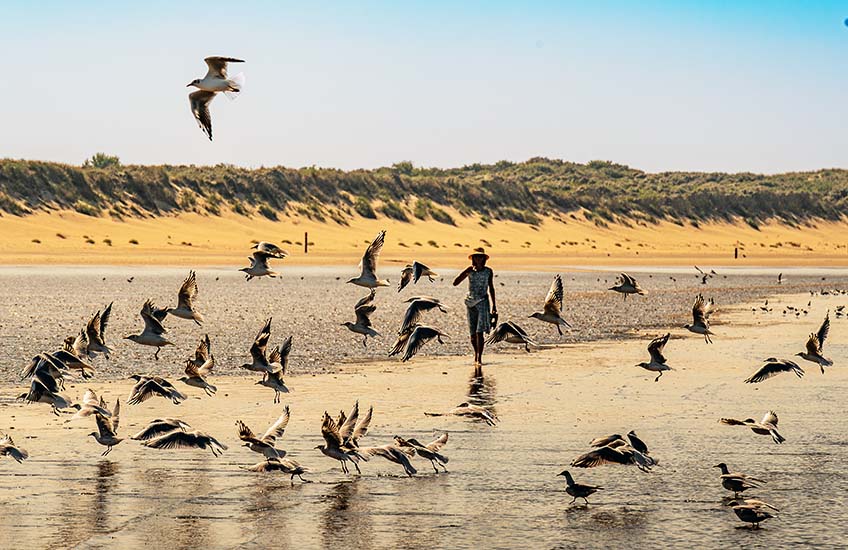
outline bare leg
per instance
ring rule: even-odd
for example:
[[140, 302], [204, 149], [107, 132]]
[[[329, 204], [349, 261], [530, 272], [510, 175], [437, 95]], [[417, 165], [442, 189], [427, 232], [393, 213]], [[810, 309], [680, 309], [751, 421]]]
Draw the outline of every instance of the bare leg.
[[482, 364], [482, 356], [484, 348], [484, 333], [476, 333], [477, 343], [477, 352], [476, 361], [478, 364]]
[[471, 338], [471, 342], [474, 353], [474, 360], [475, 364], [477, 363], [478, 359], [478, 345], [477, 341], [476, 334], [472, 334], [470, 338]]

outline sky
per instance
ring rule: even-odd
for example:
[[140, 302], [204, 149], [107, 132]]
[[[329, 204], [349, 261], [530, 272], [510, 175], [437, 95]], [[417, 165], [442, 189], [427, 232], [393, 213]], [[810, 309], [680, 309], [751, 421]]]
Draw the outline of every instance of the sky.
[[[250, 1], [40, 2], [0, 0], [0, 48], [4, 53], [5, 78], [0, 79], [0, 158], [27, 158], [79, 164], [96, 152], [118, 155], [125, 164], [232, 164], [242, 166], [316, 166], [346, 169], [379, 167], [406, 160], [423, 167], [449, 167], [544, 156], [578, 162], [609, 160], [653, 172], [673, 170], [779, 172], [848, 166], [848, 1], [560, 2], [527, 1], [321, 2]], [[205, 74], [204, 56], [225, 55], [247, 60], [229, 72], [245, 72], [246, 88], [236, 101], [218, 97], [211, 103], [214, 142], [207, 141], [189, 111], [187, 83]]]

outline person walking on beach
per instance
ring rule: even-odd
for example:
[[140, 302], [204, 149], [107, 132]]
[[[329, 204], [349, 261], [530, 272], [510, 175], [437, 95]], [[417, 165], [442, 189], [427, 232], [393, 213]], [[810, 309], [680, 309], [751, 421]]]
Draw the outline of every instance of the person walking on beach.
[[[490, 331], [497, 318], [497, 311], [492, 269], [485, 266], [489, 257], [483, 248], [476, 248], [469, 257], [472, 264], [459, 274], [452, 283], [455, 287], [468, 277], [469, 289], [465, 301], [472, 345], [474, 352], [474, 364], [478, 367], [482, 365], [482, 355], [484, 347], [484, 334]], [[488, 300], [491, 295], [491, 308]]]

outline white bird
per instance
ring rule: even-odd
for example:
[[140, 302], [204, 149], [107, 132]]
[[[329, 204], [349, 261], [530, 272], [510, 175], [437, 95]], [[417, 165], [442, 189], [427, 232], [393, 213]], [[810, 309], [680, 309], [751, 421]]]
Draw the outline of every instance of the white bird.
[[563, 335], [561, 328], [563, 326], [571, 329], [571, 325], [562, 317], [561, 313], [564, 295], [562, 280], [558, 273], [554, 279], [545, 300], [542, 312], [534, 312], [530, 317], [556, 326], [559, 336]]
[[144, 328], [142, 332], [138, 334], [125, 336], [125, 338], [142, 345], [152, 346], [157, 348], [153, 358], [158, 359], [158, 355], [162, 346], [175, 345], [164, 336], [167, 331], [162, 324], [154, 315], [154, 307], [152, 301], [148, 299], [144, 304], [140, 314], [144, 322]]
[[289, 254], [288, 252], [282, 249], [278, 246], [276, 244], [264, 241], [261, 241], [251, 246], [251, 248], [263, 253], [268, 254], [269, 256], [281, 259], [286, 258]]
[[819, 364], [822, 374], [824, 374], [824, 366], [833, 366], [833, 361], [823, 356], [823, 345], [829, 333], [830, 324], [828, 311], [825, 319], [822, 324], [817, 333], [811, 333], [806, 345], [806, 351], [795, 354], [803, 359]]
[[70, 418], [73, 420], [87, 417], [95, 414], [99, 414], [109, 418], [112, 414], [106, 407], [102, 399], [97, 397], [96, 393], [92, 389], [87, 389], [82, 399], [82, 404], [75, 414]]
[[376, 275], [377, 267], [377, 260], [384, 244], [386, 230], [381, 230], [366, 250], [359, 264], [361, 272], [359, 276], [348, 280], [347, 283], [350, 283], [367, 288], [372, 289], [383, 286], [390, 286], [389, 280], [379, 280]]
[[228, 78], [227, 71], [227, 64], [231, 62], [243, 63], [243, 60], [226, 57], [206, 57], [205, 61], [209, 70], [203, 79], [196, 79], [189, 83], [186, 87], [195, 87], [199, 89], [189, 95], [191, 110], [203, 132], [212, 140], [212, 129], [211, 116], [209, 110], [209, 104], [218, 92], [223, 92], [231, 98], [241, 91], [245, 82], [244, 75], [240, 73], [232, 78]]
[[693, 323], [684, 325], [684, 328], [694, 333], [703, 335], [706, 343], [712, 343], [711, 336], [715, 334], [710, 331], [710, 327], [708, 319], [713, 310], [714, 304], [713, 300], [706, 302], [700, 293], [696, 298], [692, 309], [693, 319]]
[[245, 272], [245, 279], [248, 281], [254, 278], [266, 276], [273, 278], [277, 277], [278, 273], [270, 269], [268, 262], [268, 258], [281, 258], [286, 257], [259, 250], [257, 250], [248, 258], [250, 262], [250, 267], [240, 268], [239, 271]]
[[166, 308], [166, 313], [187, 320], [193, 320], [197, 325], [201, 325], [203, 320], [203, 316], [194, 309], [193, 303], [196, 298], [198, 293], [198, 289], [195, 272], [191, 270], [188, 276], [184, 281], [178, 293], [178, 304], [176, 308]]
[[664, 371], [673, 370], [666, 363], [666, 359], [663, 355], [662, 352], [670, 337], [670, 333], [652, 340], [648, 346], [648, 350], [651, 359], [650, 362], [640, 362], [636, 366], [641, 367], [647, 370], [659, 373], [655, 380], [658, 381]]
[[784, 372], [792, 372], [799, 378], [804, 377], [804, 370], [798, 365], [792, 361], [786, 360], [779, 360], [776, 358], [772, 357], [765, 360], [765, 364], [757, 370], [757, 371], [744, 381], [746, 383], [758, 383]]
[[373, 303], [376, 291], [372, 288], [369, 295], [359, 300], [354, 308], [356, 319], [356, 323], [346, 322], [341, 324], [346, 327], [352, 332], [363, 335], [363, 346], [367, 348], [367, 339], [369, 336], [373, 338], [381, 335], [371, 326], [370, 315], [376, 311], [376, 307]]
[[537, 343], [529, 337], [527, 333], [520, 327], [512, 321], [508, 321], [498, 325], [485, 343], [492, 344], [503, 341], [515, 344], [523, 344], [528, 353], [530, 350], [529, 346], [539, 347]]
[[633, 277], [625, 273], [621, 273], [617, 279], [615, 285], [609, 289], [623, 294], [625, 300], [628, 294], [635, 294], [644, 295], [645, 291], [641, 288]]
[[401, 292], [410, 282], [416, 285], [421, 277], [426, 276], [430, 282], [433, 282], [439, 275], [431, 270], [428, 266], [414, 260], [412, 264], [407, 264], [401, 273], [401, 278], [398, 287], [398, 292]]

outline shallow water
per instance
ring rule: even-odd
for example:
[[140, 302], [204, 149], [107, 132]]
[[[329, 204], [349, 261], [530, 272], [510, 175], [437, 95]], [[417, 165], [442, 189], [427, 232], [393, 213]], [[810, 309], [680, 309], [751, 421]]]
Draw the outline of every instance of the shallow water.
[[[630, 366], [643, 358], [645, 341], [632, 340], [568, 346], [533, 354], [511, 352], [491, 358], [482, 380], [473, 376], [464, 358], [429, 358], [404, 366], [359, 366], [350, 374], [290, 377], [294, 391], [282, 399], [291, 406], [292, 420], [279, 446], [311, 470], [309, 483], [290, 482], [287, 476], [241, 471], [261, 457], [239, 446], [232, 422], [237, 418], [262, 431], [281, 411], [267, 390], [239, 377], [218, 378], [219, 394], [213, 398], [194, 396], [178, 407], [157, 399], [122, 410], [122, 435], [133, 433], [155, 416], [177, 415], [231, 446], [221, 459], [201, 450], [155, 451], [126, 440], [104, 459], [98, 456], [102, 448], [86, 435], [95, 423], [53, 418], [46, 406], [13, 403], [14, 386], [0, 390], [0, 422], [33, 457], [22, 465], [0, 460], [0, 547], [109, 547], [228, 548], [232, 546], [298, 548], [606, 548], [639, 547], [771, 548], [843, 545], [845, 537], [848, 439], [844, 432], [846, 375], [848, 321], [834, 321], [828, 352], [837, 364], [824, 375], [810, 367], [802, 380], [786, 374], [752, 387], [741, 382], [757, 365], [755, 357], [790, 355], [840, 297], [815, 298], [809, 319], [754, 317], [746, 307], [725, 313], [725, 324], [714, 346], [676, 331], [665, 353], [675, 368], [655, 384], [650, 374]], [[438, 429], [450, 432], [448, 473], [434, 474], [428, 463], [416, 458], [419, 475], [406, 479], [399, 467], [375, 457], [362, 466], [363, 476], [347, 476], [312, 447], [320, 443], [320, 414], [350, 407], [355, 398], [375, 407], [374, 422], [362, 445], [385, 445], [394, 434], [425, 439]], [[571, 470], [577, 481], [604, 486], [588, 505], [570, 505], [559, 472], [597, 436], [635, 429], [661, 463], [649, 474], [622, 465]], [[729, 509], [714, 466], [719, 461], [769, 482], [753, 495], [780, 507], [782, 518], [768, 521], [756, 532], [745, 527]], [[719, 417], [759, 417], [769, 408], [777, 409], [786, 443], [779, 446], [747, 429], [718, 425]], [[443, 411], [466, 399], [490, 406], [502, 419], [497, 428], [453, 418], [425, 417], [423, 411]], [[129, 392], [127, 381], [94, 384], [110, 401]], [[775, 307], [801, 300], [801, 296], [771, 299]], [[76, 384], [67, 393], [80, 395], [83, 386]]]

